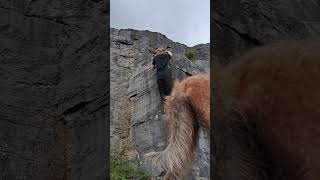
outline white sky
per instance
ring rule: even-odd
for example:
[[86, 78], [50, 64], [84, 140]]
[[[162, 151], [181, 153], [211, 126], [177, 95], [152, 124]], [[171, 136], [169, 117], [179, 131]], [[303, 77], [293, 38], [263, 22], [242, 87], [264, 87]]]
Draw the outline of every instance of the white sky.
[[125, 29], [127, 28], [139, 30], [148, 30], [161, 33], [165, 35], [171, 40], [185, 44], [190, 47], [198, 44], [210, 42], [210, 0], [164, 0], [160, 1], [152, 0], [110, 0], [110, 22], [111, 27], [119, 29]]

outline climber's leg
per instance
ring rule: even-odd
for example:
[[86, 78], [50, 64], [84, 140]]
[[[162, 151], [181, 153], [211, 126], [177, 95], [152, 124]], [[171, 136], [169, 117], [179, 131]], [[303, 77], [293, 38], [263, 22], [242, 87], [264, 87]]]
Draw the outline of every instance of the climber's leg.
[[170, 69], [166, 69], [162, 76], [162, 78], [164, 81], [164, 96], [168, 96], [172, 93], [171, 92], [173, 86], [173, 82], [171, 76], [171, 71]]
[[159, 91], [162, 103], [164, 102], [164, 97], [166, 96], [165, 93], [165, 86], [164, 79], [159, 79], [158, 77], [157, 82]]
[[173, 87], [173, 81], [170, 75], [169, 74], [165, 80], [164, 85], [165, 83], [165, 96], [169, 96], [171, 93], [171, 91]]

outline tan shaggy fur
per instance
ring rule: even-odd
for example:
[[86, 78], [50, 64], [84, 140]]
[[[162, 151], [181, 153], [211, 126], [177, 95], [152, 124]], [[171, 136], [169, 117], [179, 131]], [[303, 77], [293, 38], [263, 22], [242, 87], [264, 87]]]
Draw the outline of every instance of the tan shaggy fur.
[[221, 69], [217, 65], [213, 71], [215, 75], [213, 79], [213, 114], [211, 141], [214, 152], [211, 165], [213, 180], [295, 180], [320, 180], [320, 42], [315, 40], [310, 41], [303, 40], [299, 41], [284, 41], [253, 49], [238, 58], [226, 67]]
[[[213, 70], [214, 74], [212, 92], [213, 100], [213, 123], [210, 141], [214, 154], [211, 163], [211, 174], [215, 180], [320, 180], [320, 42], [315, 41], [285, 41], [254, 49], [234, 60], [226, 67], [215, 65]], [[163, 152], [154, 152], [146, 154], [158, 167], [164, 168], [167, 172], [164, 179], [183, 179], [185, 172], [191, 165], [195, 149], [197, 145], [197, 136], [199, 125], [210, 127], [209, 119], [210, 95], [209, 77], [204, 75], [196, 75], [175, 84], [172, 94], [168, 97], [165, 106], [166, 120], [169, 126], [169, 133], [167, 147]]]
[[152, 152], [145, 155], [148, 158], [158, 167], [165, 169], [167, 173], [163, 179], [183, 179], [186, 171], [191, 165], [193, 157], [197, 144], [199, 124], [205, 127], [210, 127], [210, 92], [209, 94], [210, 84], [209, 75], [196, 75], [175, 83], [171, 95], [166, 97], [164, 109], [169, 129], [168, 141], [166, 149], [161, 152]]

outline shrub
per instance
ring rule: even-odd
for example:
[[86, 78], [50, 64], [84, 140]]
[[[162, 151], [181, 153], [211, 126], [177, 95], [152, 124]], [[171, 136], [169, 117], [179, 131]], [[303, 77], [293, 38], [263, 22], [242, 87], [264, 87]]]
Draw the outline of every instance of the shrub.
[[185, 56], [189, 59], [193, 59], [195, 55], [195, 50], [194, 49], [190, 49], [186, 51]]
[[117, 155], [111, 155], [111, 179], [114, 180], [120, 180], [135, 179], [144, 180], [148, 179], [148, 176], [143, 172], [135, 169], [133, 166], [132, 162], [124, 158]]

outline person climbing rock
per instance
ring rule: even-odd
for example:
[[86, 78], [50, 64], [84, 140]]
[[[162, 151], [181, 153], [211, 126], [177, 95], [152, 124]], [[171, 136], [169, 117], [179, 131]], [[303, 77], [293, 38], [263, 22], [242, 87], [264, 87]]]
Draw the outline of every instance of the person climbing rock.
[[153, 59], [153, 61], [150, 67], [151, 70], [157, 69], [157, 82], [161, 98], [163, 104], [164, 100], [165, 96], [166, 96], [170, 95], [173, 83], [172, 80], [171, 73], [170, 60], [172, 56], [172, 53], [169, 51], [163, 48], [157, 48], [155, 51], [155, 55]]

